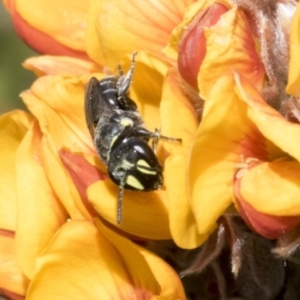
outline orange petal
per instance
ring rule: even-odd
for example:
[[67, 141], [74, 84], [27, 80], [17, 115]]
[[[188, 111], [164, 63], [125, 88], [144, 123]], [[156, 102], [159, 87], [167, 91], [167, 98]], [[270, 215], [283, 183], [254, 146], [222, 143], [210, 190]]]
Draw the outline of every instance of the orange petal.
[[[64, 226], [54, 239], [47, 249], [39, 259], [37, 264], [38, 271], [30, 286], [27, 299], [31, 300], [38, 299], [49, 299], [57, 296], [61, 299], [149, 299], [153, 296], [161, 294], [159, 283], [155, 278], [140, 248], [129, 241], [108, 230], [103, 234], [92, 223], [85, 221], [72, 221]], [[184, 299], [179, 292], [172, 296], [176, 299]], [[165, 263], [158, 261], [156, 267], [163, 271], [160, 265]], [[163, 274], [165, 278], [172, 274], [171, 270]], [[170, 288], [175, 281], [170, 280]], [[176, 284], [181, 284], [177, 280]]]
[[35, 260], [37, 256], [46, 246], [52, 237], [61, 226], [67, 220], [67, 215], [48, 182], [45, 172], [42, 165], [41, 146], [41, 134], [36, 122], [27, 133], [18, 149], [16, 157], [17, 175], [17, 184], [18, 200], [17, 204], [18, 214], [18, 225], [16, 238], [18, 259], [23, 271], [28, 278], [32, 278], [35, 270]]
[[[49, 8], [49, 5], [43, 2], [33, 1], [28, 2], [24, 1], [8, 0], [6, 4], [12, 16], [13, 23], [16, 31], [21, 38], [32, 48], [41, 53], [45, 53], [55, 55], [68, 55], [79, 58], [88, 59], [86, 53], [84, 52], [85, 48], [81, 49], [78, 41], [67, 40], [70, 37], [66, 34], [65, 40], [60, 39], [51, 29], [58, 28], [56, 27], [63, 22], [57, 22], [56, 16], [52, 16], [48, 14], [48, 11], [42, 14], [40, 12]], [[48, 22], [58, 25], [51, 28], [52, 25]], [[57, 6], [61, 8], [61, 5]], [[28, 7], [29, 11], [26, 11]], [[34, 18], [29, 20], [28, 18]], [[38, 3], [42, 6], [37, 5]], [[25, 7], [25, 12], [23, 9]]]
[[300, 48], [300, 7], [299, 2], [292, 22], [290, 37], [290, 61], [289, 65], [288, 84], [286, 88], [286, 92], [294, 96], [300, 96], [300, 89], [299, 85], [300, 79], [300, 70], [299, 66]]
[[162, 100], [160, 110], [162, 126], [161, 131], [163, 135], [182, 139], [182, 143], [174, 143], [166, 141], [163, 142], [163, 147], [171, 155], [165, 160], [164, 171], [165, 183], [167, 191], [171, 232], [174, 240], [180, 247], [187, 248], [193, 248], [197, 246], [205, 240], [207, 236], [201, 236], [198, 232], [194, 217], [188, 202], [187, 181], [186, 176], [189, 156], [191, 145], [194, 139], [198, 124], [198, 119], [192, 106], [180, 87], [180, 81], [178, 72], [174, 70], [170, 70], [165, 79]]
[[0, 116], [0, 136], [1, 134], [0, 145], [1, 152], [0, 161], [0, 179], [1, 177], [0, 186], [0, 228], [15, 231], [16, 229], [16, 199], [17, 195], [16, 176], [16, 164], [15, 160], [16, 152], [20, 144], [30, 125], [32, 118], [28, 113], [21, 111], [14, 111]]
[[255, 126], [247, 116], [247, 105], [240, 98], [239, 91], [236, 86], [233, 76], [230, 73], [228, 76], [224, 76], [215, 83], [207, 97], [204, 108], [202, 121], [198, 129], [190, 158], [190, 168], [189, 172], [190, 184], [188, 188], [191, 193], [191, 205], [198, 227], [199, 233], [204, 234], [212, 231], [218, 218], [226, 209], [230, 205], [233, 198], [233, 178], [236, 168], [245, 159], [249, 157], [255, 157], [259, 159], [265, 159], [267, 154], [265, 148], [264, 139]]
[[135, 0], [127, 2], [116, 0], [104, 0], [100, 1], [91, 1], [89, 16], [89, 24], [87, 34], [88, 53], [94, 60], [103, 65], [114, 67], [123, 55], [139, 50], [145, 50], [157, 55], [162, 56], [161, 50], [167, 44], [170, 34], [175, 26], [181, 22], [185, 9], [194, 0], [177, 0], [170, 2], [166, 0], [156, 0], [149, 2], [142, 2]]
[[1, 260], [0, 269], [0, 295], [2, 290], [4, 290], [4, 295], [10, 296], [10, 293], [15, 294], [11, 299], [21, 299], [21, 295], [25, 295], [27, 290], [28, 285], [29, 283], [27, 278], [23, 274], [18, 264], [16, 254], [16, 248], [14, 236], [13, 234], [9, 236], [7, 234], [5, 235], [1, 234], [3, 233], [0, 229], [0, 256]]
[[217, 79], [227, 72], [235, 70], [250, 81], [257, 89], [261, 89], [264, 77], [264, 70], [263, 65], [256, 50], [255, 43], [247, 20], [243, 12], [234, 8], [223, 14], [219, 21], [215, 26], [205, 29], [206, 45], [206, 55], [200, 68], [200, 71], [198, 77], [198, 85], [202, 96], [205, 100], [211, 88], [215, 83]]
[[28, 59], [27, 58], [23, 64], [23, 67], [34, 72], [37, 76], [50, 75], [73, 75], [77, 76], [85, 74], [87, 75], [96, 72], [100, 72], [102, 68], [95, 64], [89, 61], [78, 59], [71, 57], [62, 56], [62, 57], [43, 55], [45, 56], [32, 57]]

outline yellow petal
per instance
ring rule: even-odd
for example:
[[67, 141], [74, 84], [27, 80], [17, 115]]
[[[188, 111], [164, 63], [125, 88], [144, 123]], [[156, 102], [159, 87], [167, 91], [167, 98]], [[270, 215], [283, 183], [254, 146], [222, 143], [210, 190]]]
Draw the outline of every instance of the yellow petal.
[[166, 189], [167, 190], [171, 232], [173, 238], [178, 245], [183, 248], [194, 248], [204, 241], [208, 237], [199, 235], [194, 217], [191, 210], [188, 199], [187, 182], [186, 178], [187, 174], [188, 162], [191, 146], [194, 139], [198, 124], [198, 119], [193, 107], [180, 87], [180, 81], [178, 73], [174, 70], [170, 70], [165, 79], [162, 100], [160, 110], [162, 126], [161, 131], [163, 135], [182, 139], [182, 143], [163, 141], [163, 148], [171, 154], [166, 160], [164, 166], [164, 173]]
[[24, 63], [23, 62], [23, 67], [34, 72], [37, 76], [50, 75], [77, 75], [77, 76], [85, 74], [90, 74], [95, 72], [99, 72], [101, 69], [99, 66], [92, 62], [71, 57], [61, 56], [49, 56], [45, 55], [43, 56], [33, 57], [26, 59]]
[[[6, 5], [11, 15], [15, 31], [22, 39], [25, 42], [33, 49], [40, 53], [45, 53], [55, 55], [67, 55], [84, 59], [89, 60], [89, 59], [85, 51], [77, 50], [71, 47], [74, 46], [72, 39], [69, 41], [72, 45], [69, 47], [59, 42], [57, 37], [51, 30], [52, 28], [46, 25], [46, 28], [42, 26], [34, 27], [38, 24], [30, 24], [26, 18], [27, 16], [32, 17], [31, 13], [36, 14], [47, 11], [47, 6], [43, 7], [44, 11], [40, 10], [38, 12], [34, 11], [30, 11], [28, 15], [26, 11], [24, 16], [22, 15], [23, 11], [18, 11], [18, 4], [16, 0], [5, 1], [5, 5]], [[43, 18], [42, 22], [49, 25], [49, 21], [52, 22], [56, 19], [52, 19], [53, 16], [48, 14], [44, 15], [40, 15], [36, 20], [40, 22], [42, 17]], [[73, 24], [69, 24], [69, 32], [72, 27]], [[69, 36], [64, 37], [68, 40]], [[60, 15], [59, 7], [55, 7], [58, 9]], [[21, 0], [22, 4], [26, 3]], [[42, 2], [42, 6], [46, 3]], [[67, 40], [65, 44], [69, 44]], [[48, 20], [45, 23], [44, 20]], [[75, 46], [76, 48], [76, 41]]]
[[298, 138], [300, 135], [300, 125], [286, 121], [283, 116], [270, 106], [266, 104], [264, 100], [251, 84], [241, 77], [240, 78], [236, 73], [235, 78], [241, 99], [246, 102], [249, 107], [248, 110], [248, 116], [256, 125], [259, 130], [264, 136], [266, 138], [276, 145], [282, 152], [290, 155], [300, 161], [300, 150], [298, 142]]
[[82, 200], [77, 198], [80, 197], [72, 180], [70, 176], [62, 162], [59, 156], [59, 151], [55, 149], [55, 146], [50, 136], [48, 139], [43, 139], [42, 141], [43, 163], [46, 175], [53, 189], [63, 205], [71, 219], [81, 219], [90, 218], [90, 214], [83, 205], [78, 205], [78, 202]]
[[1, 151], [0, 160], [0, 202], [0, 228], [15, 231], [16, 229], [16, 194], [17, 190], [16, 181], [16, 168], [15, 155], [20, 143], [29, 127], [32, 118], [28, 113], [21, 111], [15, 111], [2, 115], [0, 118], [0, 147]]
[[17, 185], [17, 191], [18, 199], [17, 203], [18, 215], [18, 223], [16, 239], [18, 259], [23, 271], [28, 278], [32, 278], [35, 270], [35, 260], [37, 256], [46, 246], [55, 233], [67, 219], [67, 215], [65, 211], [48, 182], [43, 166], [41, 150], [41, 134], [36, 122], [30, 128], [19, 147], [16, 155]]
[[82, 219], [86, 213], [76, 207], [73, 196], [76, 195], [75, 187], [69, 175], [66, 171], [59, 157], [59, 151], [63, 146], [74, 152], [84, 152], [87, 154], [94, 154], [95, 152], [87, 127], [84, 114], [84, 95], [85, 85], [87, 78], [81, 80], [75, 76], [42, 76], [33, 85], [30, 91], [23, 92], [22, 96], [27, 106], [37, 118], [43, 135], [42, 144], [43, 162], [47, 177], [55, 192], [61, 200], [71, 217], [77, 219]]
[[231, 10], [221, 16], [220, 20], [215, 26], [205, 29], [206, 43], [206, 55], [200, 68], [200, 71], [198, 77], [198, 84], [200, 92], [204, 99], [206, 99], [207, 95], [217, 79], [227, 72], [230, 71], [238, 71], [241, 75], [245, 77], [258, 89], [260, 89], [262, 85], [264, 77], [264, 70], [263, 65], [256, 50], [253, 37], [245, 15], [239, 10], [232, 8]]
[[230, 205], [233, 198], [233, 178], [237, 165], [242, 162], [244, 158], [251, 157], [256, 157], [263, 160], [266, 156], [266, 151], [264, 148], [264, 139], [251, 121], [247, 118], [247, 105], [240, 100], [239, 91], [236, 86], [233, 76], [230, 73], [228, 76], [224, 76], [215, 83], [207, 97], [204, 108], [203, 118], [197, 132], [190, 159], [190, 168], [189, 172], [191, 199], [191, 205], [198, 227], [199, 233], [204, 234], [208, 233], [212, 231], [218, 218], [226, 209]]
[[[145, 275], [148, 270], [147, 266], [143, 266], [145, 261], [147, 263], [159, 286], [158, 288], [152, 281], [153, 290], [159, 288], [159, 294], [154, 297], [156, 299], [185, 299], [184, 291], [180, 280], [176, 272], [167, 264], [161, 259], [149, 251], [130, 242], [128, 240], [106, 227], [97, 220], [95, 221], [98, 227], [108, 240], [118, 249], [122, 249], [124, 251], [119, 251], [129, 270], [138, 270], [138, 272], [132, 272], [131, 277], [135, 282], [136, 285], [147, 286], [147, 281], [151, 281]], [[142, 255], [142, 260], [136, 260], [132, 252], [132, 247], [139, 251], [138, 255]], [[140, 268], [142, 266], [145, 268], [142, 276]]]
[[[56, 297], [64, 299], [150, 299], [152, 295], [158, 295], [160, 292], [160, 287], [143, 255], [138, 247], [128, 240], [119, 236], [108, 230], [104, 234], [99, 231], [97, 227], [91, 223], [86, 221], [72, 221], [64, 226], [56, 236], [47, 249], [39, 259], [37, 264], [38, 271], [30, 286], [27, 299], [31, 300], [38, 299], [52, 299]], [[178, 293], [169, 299], [179, 299]], [[164, 272], [164, 276], [168, 278], [169, 272]]]
[[300, 216], [300, 164], [296, 161], [274, 161], [260, 164], [249, 171], [241, 180], [241, 193], [244, 199], [252, 205], [257, 211], [267, 214], [277, 216]]
[[[238, 209], [241, 216], [251, 230], [252, 230], [260, 235], [269, 239], [276, 239], [284, 235], [289, 232], [297, 226], [300, 222], [300, 216], [276, 216], [268, 214], [265, 214], [257, 210], [248, 202], [244, 198], [241, 192], [241, 181], [243, 180], [243, 176], [235, 180], [234, 188], [236, 199], [237, 197], [236, 205]], [[272, 193], [271, 191], [270, 195], [273, 196]], [[258, 164], [262, 162], [256, 162]], [[267, 171], [266, 175], [269, 175]], [[253, 183], [255, 184], [255, 180]], [[274, 196], [277, 197], [277, 195]], [[273, 205], [273, 203], [270, 204]]]
[[87, 24], [87, 20], [88, 6], [85, 1], [75, 0], [77, 1], [46, 1], [32, 0], [28, 1], [24, 0], [16, 0], [16, 7], [18, 12], [22, 17], [26, 21], [32, 26], [52, 37], [59, 42], [64, 45], [75, 50], [85, 51], [85, 32]]
[[162, 100], [160, 104], [161, 131], [163, 135], [170, 137], [178, 138], [182, 139], [182, 143], [163, 141], [163, 148], [172, 154], [176, 154], [179, 144], [187, 153], [190, 148], [195, 136], [199, 121], [195, 110], [189, 99], [188, 99], [181, 86], [181, 81], [180, 76], [175, 69], [170, 69], [165, 77], [163, 89]]
[[[159, 109], [162, 94], [163, 82], [169, 66], [168, 64], [142, 51], [139, 51], [136, 58], [136, 64], [132, 84], [130, 90], [130, 96], [136, 103], [139, 111], [142, 116], [146, 126], [150, 130], [154, 132], [155, 128], [160, 128]], [[123, 60], [121, 65], [124, 71], [128, 71], [131, 61], [131, 54]]]
[[100, 1], [90, 1], [89, 21], [87, 34], [88, 52], [93, 59], [102, 65], [107, 65], [110, 67], [114, 67], [123, 55], [139, 50], [145, 50], [161, 57], [161, 50], [167, 44], [170, 34], [175, 26], [180, 23], [185, 9], [193, 0], [184, 1], [178, 0], [170, 2], [166, 0], [143, 1], [143, 2], [135, 0], [127, 2], [116, 0], [104, 0]]
[[75, 151], [83, 151], [93, 153], [93, 147], [86, 124], [84, 113], [84, 101], [85, 83], [78, 76], [43, 76], [36, 80], [29, 91], [22, 92], [21, 96], [29, 109], [37, 117], [42, 132], [45, 137], [51, 137], [57, 150], [64, 146]]
[[0, 257], [1, 261], [0, 268], [0, 290], [4, 289], [10, 292], [17, 294], [16, 296], [21, 296], [25, 295], [29, 283], [27, 278], [23, 274], [17, 261], [16, 252], [16, 247], [15, 240], [13, 236], [5, 235], [4, 236], [0, 230]]
[[300, 86], [299, 88], [300, 80], [300, 70], [299, 66], [300, 48], [300, 7], [299, 2], [292, 22], [290, 37], [290, 59], [288, 79], [288, 84], [286, 90], [287, 93], [292, 95], [295, 96], [300, 96]]
[[[117, 227], [122, 230], [133, 235], [149, 239], [170, 239], [171, 237], [169, 226], [167, 203], [167, 196], [166, 191], [141, 192], [124, 190], [123, 199], [123, 216], [121, 224]], [[90, 186], [87, 191], [88, 197], [91, 202], [101, 217], [102, 217], [110, 223], [117, 224], [117, 208], [118, 186], [117, 186], [109, 180], [99, 181]]]

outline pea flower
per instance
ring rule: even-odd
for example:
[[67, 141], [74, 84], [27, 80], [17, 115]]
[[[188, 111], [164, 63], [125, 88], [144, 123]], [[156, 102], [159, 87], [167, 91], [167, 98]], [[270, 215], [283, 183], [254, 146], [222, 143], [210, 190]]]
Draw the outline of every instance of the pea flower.
[[[166, 182], [169, 199], [171, 232], [174, 239], [181, 247], [194, 247], [202, 243], [214, 229], [215, 222], [231, 203], [234, 202], [249, 226], [264, 236], [275, 239], [295, 227], [299, 222], [298, 214], [295, 209], [297, 202], [293, 202], [290, 188], [283, 186], [283, 182], [277, 185], [285, 196], [274, 190], [274, 196], [268, 196], [273, 203], [277, 199], [276, 206], [263, 199], [267, 196], [258, 197], [259, 191], [270, 191], [270, 188], [249, 188], [256, 197], [255, 213], [250, 213], [251, 205], [245, 211], [241, 204], [244, 199], [246, 204], [254, 200], [241, 198], [237, 186], [245, 181], [248, 175], [242, 176], [237, 166], [247, 170], [248, 162], [252, 160], [251, 173], [259, 168], [253, 166], [253, 162], [273, 161], [279, 157], [284, 160], [286, 150], [282, 145], [278, 146], [275, 137], [261, 136], [263, 128], [252, 120], [247, 127], [248, 116], [240, 117], [236, 120], [235, 126], [228, 130], [232, 136], [227, 138], [240, 145], [239, 150], [230, 147], [213, 158], [212, 151], [219, 135], [222, 139], [227, 135], [222, 129], [220, 135], [215, 124], [208, 125], [210, 118], [217, 118], [216, 113], [207, 115], [210, 106], [207, 102], [213, 97], [218, 100], [212, 110], [231, 104], [228, 98], [233, 97], [231, 91], [236, 84], [241, 90], [249, 90], [248, 81], [256, 88], [250, 94], [261, 93], [260, 100], [263, 104], [265, 100], [280, 111], [283, 115], [287, 116], [283, 103], [288, 96], [284, 96], [282, 89], [285, 74], [276, 66], [288, 59], [288, 52], [283, 52], [287, 44], [289, 17], [295, 10], [295, 5], [291, 3], [284, 7], [277, 3], [272, 9], [278, 14], [279, 24], [263, 11], [263, 17], [259, 16], [258, 7], [252, 9], [237, 0], [237, 5], [224, 1], [199, 1], [190, 5], [185, 11], [184, 20], [173, 29], [169, 38], [169, 45], [165, 49], [166, 56], [177, 62], [180, 74], [187, 83], [199, 90], [199, 96], [205, 100], [201, 123], [192, 146], [191, 154], [187, 151], [183, 157], [189, 157], [189, 161], [182, 159], [181, 170], [188, 170], [188, 180], [177, 177], [176, 189], [168, 185], [174, 165], [168, 165], [180, 152], [175, 150], [165, 162]], [[98, 19], [97, 35], [106, 47], [102, 49], [103, 56], [112, 61], [117, 57], [116, 52], [126, 51], [116, 35], [105, 35], [104, 29], [111, 25], [117, 26], [125, 20], [125, 10], [117, 1], [115, 5], [118, 9], [118, 21], [114, 23], [113, 12], [110, 17], [108, 10], [105, 19]], [[214, 92], [219, 78], [233, 71], [240, 74], [234, 77], [237, 82], [227, 85], [228, 93], [224, 86], [218, 97]], [[268, 28], [258, 31], [259, 24], [263, 25], [266, 20], [270, 20], [270, 28], [274, 28], [280, 35], [281, 42], [277, 45], [272, 38], [268, 39]], [[253, 132], [253, 152], [243, 151], [243, 143], [251, 145], [246, 136]], [[234, 122], [231, 117], [218, 118], [219, 126], [226, 128], [226, 122]], [[228, 154], [232, 162], [227, 179], [224, 178]], [[150, 53], [155, 53], [154, 44], [150, 42], [143, 45]], [[135, 41], [129, 45], [139, 42], [138, 33], [132, 31], [128, 34]], [[177, 213], [171, 209], [180, 203], [186, 208]], [[238, 124], [245, 127], [244, 135], [238, 135]], [[292, 48], [291, 57], [296, 57], [297, 46]], [[158, 45], [162, 51], [166, 39]], [[246, 87], [239, 83], [238, 78], [242, 78], [242, 83], [247, 82]], [[273, 179], [265, 173], [271, 182], [264, 186], [270, 186]], [[99, 5], [100, 9], [107, 9], [104, 4]], [[260, 146], [259, 140], [268, 139]], [[160, 24], [164, 24], [165, 19], [161, 17]], [[289, 206], [286, 197], [291, 201], [291, 209]], [[264, 226], [273, 219], [272, 225]], [[281, 55], [276, 59], [276, 50]], [[272, 109], [266, 102], [266, 109]], [[294, 32], [299, 31], [294, 24]], [[296, 38], [291, 43], [297, 45]], [[276, 145], [271, 150], [269, 144]], [[262, 51], [256, 46], [260, 43]], [[245, 100], [245, 94], [239, 97]], [[242, 177], [237, 179], [235, 173]], [[256, 133], [251, 129], [258, 128]], [[290, 125], [286, 120], [283, 124]], [[292, 37], [298, 35], [292, 32]], [[248, 181], [254, 183], [253, 178]], [[262, 210], [262, 203], [266, 204]], [[273, 53], [270, 48], [274, 47]]]
[[[269, 11], [257, 3], [242, 1], [175, 1], [172, 6], [165, 0], [147, 2], [110, 0], [92, 1], [84, 7], [80, 1], [61, 5], [54, 2], [47, 10], [44, 1], [31, 1], [27, 7], [23, 0], [4, 1], [12, 15], [16, 29], [28, 43], [43, 53], [71, 55], [67, 57], [44, 56], [27, 60], [24, 67], [34, 71], [39, 77], [29, 90], [23, 92], [22, 97], [31, 114], [32, 123], [19, 145], [16, 157], [17, 204], [16, 253], [22, 273], [31, 281], [28, 291], [28, 298], [38, 299], [44, 293], [64, 294], [66, 298], [98, 297], [106, 292], [104, 284], [96, 284], [103, 279], [110, 286], [107, 297], [125, 298], [133, 294], [136, 299], [140, 297], [185, 298], [181, 285], [174, 272], [161, 260], [129, 240], [160, 240], [173, 239], [179, 247], [189, 249], [198, 247], [223, 232], [222, 215], [235, 208], [251, 230], [268, 239], [277, 239], [287, 234], [299, 224], [299, 160], [297, 141], [299, 126], [299, 70], [296, 63], [299, 45], [298, 31], [299, 11], [294, 2], [268, 4]], [[124, 196], [124, 218], [120, 226], [116, 226], [116, 205], [118, 188], [108, 179], [106, 167], [99, 159], [87, 130], [84, 113], [85, 86], [92, 76], [101, 79], [116, 72], [118, 63], [125, 70], [129, 68], [132, 53], [138, 50], [138, 57], [129, 96], [135, 101], [148, 129], [154, 131], [158, 126], [165, 136], [182, 138], [182, 143], [161, 142], [156, 153], [164, 168], [165, 184], [161, 190], [149, 193], [125, 191]], [[69, 276], [52, 290], [53, 282], [64, 269]], [[290, 60], [288, 46], [290, 19], [294, 14], [290, 45]], [[66, 264], [66, 257], [72, 257], [72, 263]], [[158, 268], [163, 270], [164, 277], [157, 273]], [[41, 17], [48, 16], [40, 27]], [[277, 33], [276, 38], [269, 34], [272, 30]], [[141, 271], [136, 271], [136, 265], [143, 266]], [[98, 286], [90, 291], [87, 286]], [[89, 280], [80, 281], [81, 276]], [[75, 274], [74, 269], [82, 271]]]
[[[28, 293], [28, 299], [49, 299], [56, 295], [63, 299], [80, 299], [84, 298], [95, 299], [103, 297], [107, 299], [129, 299], [151, 299], [158, 297], [165, 299], [186, 299], [178, 277], [172, 269], [155, 255], [134, 244], [127, 239], [106, 228], [98, 221], [94, 222], [82, 221], [72, 221], [64, 225], [51, 242], [43, 253], [37, 260], [37, 272], [31, 283]], [[56, 281], [59, 275], [60, 280]]]
[[[30, 279], [29, 290], [26, 285], [20, 293], [30, 299], [39, 299], [43, 293], [43, 298], [58, 294], [62, 297], [83, 298], [81, 297], [98, 298], [106, 292], [108, 297], [128, 298], [128, 294], [137, 299], [141, 297], [149, 299], [155, 296], [178, 299], [186, 299], [179, 278], [174, 271], [156, 256], [102, 225], [97, 217], [101, 215], [109, 221], [116, 223], [114, 203], [104, 203], [111, 195], [106, 191], [107, 179], [105, 167], [101, 164], [88, 135], [83, 113], [84, 89], [91, 72], [96, 66], [89, 62], [85, 62], [75, 59], [63, 60], [59, 58], [39, 57], [25, 61], [25, 66], [33, 70], [41, 76], [28, 91], [21, 93], [24, 101], [31, 112], [30, 121], [25, 131], [20, 125], [22, 134], [13, 145], [17, 150], [17, 154], [10, 162], [11, 170], [16, 169], [15, 178], [8, 178], [10, 185], [6, 188], [11, 193], [17, 191], [15, 209], [19, 213], [8, 221], [18, 223], [11, 228], [4, 225], [3, 233], [13, 230], [17, 232], [15, 240], [11, 239], [15, 244], [20, 276]], [[139, 214], [133, 225], [130, 219], [131, 211], [145, 211], [143, 206], [135, 203], [136, 199], [128, 197], [128, 208], [124, 230], [132, 235], [164, 238], [170, 236], [168, 229], [161, 225], [167, 221], [167, 213], [161, 210], [163, 203], [158, 193], [157, 200], [152, 200], [148, 226], [144, 221], [148, 218], [146, 212], [141, 221]], [[61, 268], [65, 271], [68, 289], [63, 281], [53, 289], [52, 280], [57, 281], [57, 274], [61, 274]], [[95, 182], [95, 205], [91, 205], [84, 197], [92, 198], [86, 188]], [[74, 273], [87, 279], [82, 285], [76, 276], [72, 279], [68, 274]], [[156, 224], [160, 224], [156, 229], [149, 230], [156, 212]], [[91, 279], [99, 287], [97, 291], [90, 291]], [[145, 105], [144, 110], [153, 111], [152, 118], [156, 113], [155, 107]], [[7, 116], [2, 123], [12, 122]], [[110, 282], [108, 291], [106, 283], [109, 277]], [[144, 226], [134, 228], [139, 222]], [[74, 254], [71, 264], [68, 259]], [[71, 105], [72, 114], [68, 114]], [[116, 187], [112, 186], [115, 191], [114, 198], [116, 194]], [[63, 262], [67, 263], [69, 272]], [[46, 292], [51, 286], [51, 292]], [[46, 279], [45, 274], [51, 275]], [[68, 218], [70, 223], [65, 224]], [[98, 276], [93, 270], [97, 270]]]

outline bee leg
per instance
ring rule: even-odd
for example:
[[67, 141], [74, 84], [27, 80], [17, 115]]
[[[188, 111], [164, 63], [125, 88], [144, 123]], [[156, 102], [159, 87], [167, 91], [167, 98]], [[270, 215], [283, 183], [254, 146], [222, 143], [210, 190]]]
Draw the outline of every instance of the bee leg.
[[119, 72], [121, 76], [120, 76], [116, 85], [118, 92], [118, 98], [120, 98], [124, 96], [127, 92], [130, 86], [132, 77], [134, 71], [135, 65], [135, 57], [137, 54], [137, 52], [134, 52], [132, 57], [132, 61], [130, 69], [126, 74], [127, 75], [124, 75], [122, 70], [121, 67], [118, 66]]
[[124, 74], [124, 73], [120, 64], [118, 64], [118, 69], [119, 75], [121, 78]]
[[178, 138], [169, 137], [161, 135], [161, 130], [156, 128], [154, 132], [153, 132], [151, 137], [152, 139], [152, 148], [154, 152], [155, 153], [156, 153], [156, 149], [159, 139], [165, 140], [171, 142], [182, 142], [182, 139]]
[[151, 144], [153, 152], [156, 154], [157, 145], [160, 137], [160, 129], [155, 128], [155, 132], [153, 133], [154, 135], [152, 137], [152, 144]]
[[152, 139], [152, 150], [155, 152], [157, 144], [160, 139], [165, 140], [171, 142], [177, 142], [181, 143], [182, 141], [182, 139], [178, 138], [169, 137], [162, 135], [161, 136], [160, 130], [156, 128], [154, 132], [148, 131], [147, 129], [143, 128], [137, 128], [134, 132], [133, 136], [134, 135], [136, 137], [146, 138], [148, 140]]
[[177, 142], [181, 143], [182, 141], [182, 139], [180, 138], [166, 137], [168, 136], [159, 135], [158, 139], [167, 140], [165, 141], [173, 142]]

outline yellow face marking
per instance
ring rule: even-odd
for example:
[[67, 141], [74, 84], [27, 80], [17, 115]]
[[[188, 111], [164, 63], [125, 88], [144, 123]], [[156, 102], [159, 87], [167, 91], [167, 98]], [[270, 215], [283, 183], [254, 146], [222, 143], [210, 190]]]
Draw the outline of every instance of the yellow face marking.
[[128, 161], [124, 159], [120, 165], [120, 167], [124, 169], [124, 170], [128, 170], [132, 168], [133, 166], [134, 168], [134, 164], [133, 164]]
[[124, 117], [124, 118], [121, 119], [120, 124], [125, 127], [126, 126], [133, 126], [133, 121], [129, 118]]
[[126, 179], [126, 184], [134, 188], [139, 190], [143, 190], [144, 188], [142, 184], [134, 177], [131, 175], [129, 175]]
[[140, 159], [139, 161], [138, 159], [137, 165], [137, 169], [141, 172], [145, 174], [154, 175], [155, 175], [158, 173], [154, 170], [148, 170], [152, 168], [151, 167], [145, 160]]
[[137, 165], [142, 167], [143, 166], [149, 168], [151, 168], [149, 164], [144, 160], [143, 159], [139, 159], [137, 162]]

